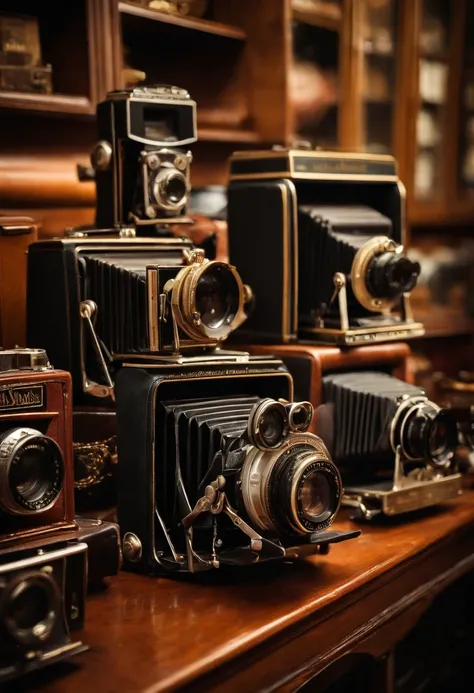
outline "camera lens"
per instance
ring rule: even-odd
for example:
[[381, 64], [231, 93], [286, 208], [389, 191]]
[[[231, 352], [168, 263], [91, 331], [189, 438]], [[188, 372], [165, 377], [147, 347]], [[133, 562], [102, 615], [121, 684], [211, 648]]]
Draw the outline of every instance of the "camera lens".
[[201, 322], [208, 328], [217, 329], [226, 324], [231, 324], [237, 314], [239, 307], [240, 293], [238, 284], [232, 272], [227, 264], [218, 262], [212, 264], [202, 272], [196, 287], [195, 302], [196, 311], [199, 313]]
[[331, 524], [340, 505], [341, 483], [339, 474], [334, 464], [328, 460], [322, 460], [306, 448], [285, 454], [275, 465], [269, 481], [270, 510], [281, 531], [288, 533], [292, 530], [301, 533], [309, 533], [321, 530]]
[[157, 174], [152, 184], [152, 192], [157, 205], [166, 211], [176, 213], [180, 211], [185, 205], [187, 201], [187, 182], [185, 176], [180, 172], [175, 169], [162, 169]]
[[328, 477], [324, 473], [316, 471], [307, 476], [299, 488], [298, 503], [304, 517], [310, 521], [316, 522], [320, 522], [322, 518], [328, 517], [331, 513], [331, 509], [334, 503], [333, 492]]
[[165, 194], [168, 201], [170, 205], [175, 205], [179, 204], [186, 195], [186, 183], [182, 176], [170, 176], [167, 180], [165, 184]]
[[6, 433], [0, 440], [0, 504], [7, 511], [15, 514], [32, 513], [40, 512], [50, 507], [57, 499], [61, 491], [63, 479], [64, 468], [61, 450], [55, 442], [34, 429], [15, 429]]
[[9, 584], [2, 599], [0, 617], [12, 637], [19, 643], [25, 645], [33, 645], [48, 638], [52, 632], [58, 613], [59, 593], [53, 580], [47, 575], [39, 572], [21, 576], [16, 580]]
[[292, 429], [296, 431], [303, 431], [307, 430], [312, 420], [314, 412], [314, 409], [310, 402], [299, 402], [287, 406], [289, 424]]
[[387, 252], [376, 256], [369, 265], [367, 271], [367, 288], [374, 297], [390, 299], [411, 291], [415, 286], [421, 269], [418, 262], [414, 262], [405, 256], [391, 252]]
[[249, 417], [248, 427], [247, 431], [250, 442], [257, 447], [263, 449], [270, 449], [278, 447], [281, 445], [288, 432], [288, 417], [284, 406], [280, 403], [271, 399], [264, 399], [257, 403], [254, 407]]
[[403, 428], [402, 447], [411, 459], [423, 459], [429, 461], [435, 466], [445, 466], [451, 459], [458, 444], [458, 438], [457, 423], [450, 410], [440, 409], [429, 402], [409, 411], [407, 415], [407, 421], [402, 424]]

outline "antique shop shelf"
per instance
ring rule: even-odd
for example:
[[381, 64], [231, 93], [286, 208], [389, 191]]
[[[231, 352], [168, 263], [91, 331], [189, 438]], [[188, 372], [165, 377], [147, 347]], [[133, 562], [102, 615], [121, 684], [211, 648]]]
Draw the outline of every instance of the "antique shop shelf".
[[[327, 556], [317, 556], [292, 564], [253, 566], [253, 570], [208, 574], [194, 580], [153, 579], [123, 572], [109, 583], [107, 590], [88, 597], [86, 627], [79, 637], [92, 648], [76, 660], [76, 664], [60, 672], [47, 669], [36, 676], [34, 683], [44, 693], [79, 693], [92, 688], [103, 693], [123, 691], [233, 693], [237, 691], [295, 691], [312, 678], [316, 683], [330, 664], [341, 662], [345, 655], [371, 656], [374, 662], [385, 663], [386, 656], [413, 628], [435, 599], [450, 585], [474, 569], [474, 491], [467, 491], [465, 495], [440, 507], [396, 521], [365, 525], [360, 536], [344, 545], [335, 545]], [[342, 513], [333, 528], [342, 530], [355, 529], [347, 514]], [[381, 693], [394, 689], [381, 684], [371, 689]]]
[[124, 2], [119, 2], [119, 12], [123, 15], [128, 16], [128, 21], [132, 21], [132, 18], [138, 18], [144, 20], [170, 25], [184, 29], [196, 31], [236, 40], [242, 41], [246, 40], [246, 33], [241, 28], [236, 26], [208, 20], [198, 18], [174, 15], [159, 12]]
[[14, 92], [0, 92], [0, 108], [6, 108], [16, 110], [23, 110], [63, 114], [84, 115], [93, 115], [95, 112], [95, 108], [87, 97], [83, 96], [78, 96], [58, 94], [45, 94]]

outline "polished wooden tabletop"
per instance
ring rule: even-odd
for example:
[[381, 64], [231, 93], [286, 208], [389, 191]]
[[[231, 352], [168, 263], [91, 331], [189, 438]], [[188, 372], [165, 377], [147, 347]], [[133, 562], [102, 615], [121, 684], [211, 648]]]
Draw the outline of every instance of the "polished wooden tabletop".
[[[41, 672], [35, 679], [35, 688], [45, 692], [80, 693], [90, 691], [166, 691], [188, 686], [209, 670], [225, 664], [229, 666], [245, 653], [277, 636], [291, 637], [292, 630], [312, 614], [351, 597], [352, 602], [363, 587], [367, 593], [367, 584], [388, 575], [434, 546], [463, 533], [474, 537], [474, 491], [467, 491], [461, 498], [433, 511], [403, 521], [364, 525], [359, 538], [333, 546], [328, 556], [315, 556], [297, 563], [255, 567], [242, 573], [223, 574], [219, 570], [206, 575], [199, 582], [164, 578], [154, 579], [123, 572], [110, 582], [106, 592], [90, 596], [87, 609], [87, 624], [80, 636], [92, 649], [77, 658], [75, 666]], [[354, 525], [347, 515], [336, 523], [338, 529], [353, 529]], [[16, 684], [15, 691], [24, 690]]]

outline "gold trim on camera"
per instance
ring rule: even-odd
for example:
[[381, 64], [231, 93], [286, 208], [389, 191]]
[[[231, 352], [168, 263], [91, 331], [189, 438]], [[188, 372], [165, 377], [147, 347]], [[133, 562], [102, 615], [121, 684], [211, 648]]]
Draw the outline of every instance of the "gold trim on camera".
[[371, 261], [378, 255], [389, 252], [399, 255], [403, 252], [403, 246], [396, 243], [391, 239], [385, 236], [375, 236], [360, 247], [356, 254], [352, 265], [351, 274], [351, 280], [353, 292], [357, 300], [363, 307], [372, 312], [379, 312], [385, 314], [390, 313], [391, 309], [401, 300], [398, 296], [390, 299], [375, 297], [371, 294], [366, 284], [367, 272]]
[[[173, 317], [177, 327], [192, 339], [201, 342], [211, 340], [217, 343], [227, 338], [229, 334], [242, 324], [247, 317], [244, 307], [252, 297], [250, 287], [244, 285], [235, 267], [227, 263], [219, 261], [210, 261], [205, 259], [203, 251], [193, 250], [188, 253], [188, 266], [183, 268], [165, 289], [171, 292], [171, 305]], [[220, 324], [215, 327], [210, 327], [204, 323], [198, 310], [196, 297], [198, 286], [202, 278], [211, 268], [220, 266], [230, 272], [237, 286], [238, 292], [238, 298], [235, 312], [231, 312], [223, 318]]]

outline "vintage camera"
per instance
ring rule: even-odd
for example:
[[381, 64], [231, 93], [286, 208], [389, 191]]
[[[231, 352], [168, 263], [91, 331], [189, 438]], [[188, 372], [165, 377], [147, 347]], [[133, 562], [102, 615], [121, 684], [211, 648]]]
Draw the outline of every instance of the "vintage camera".
[[330, 544], [357, 536], [358, 532], [327, 531], [338, 510], [342, 494], [341, 478], [321, 439], [307, 432], [314, 411], [308, 402], [292, 402], [292, 378], [279, 359], [247, 356], [246, 360], [206, 361], [177, 365], [158, 363], [125, 362], [117, 375], [116, 386], [118, 449], [118, 518], [123, 538], [124, 567], [151, 575], [170, 572], [195, 572], [223, 566], [238, 566], [326, 551]]
[[275, 148], [269, 151], [237, 152], [231, 157], [228, 196], [228, 223], [230, 258], [239, 266], [244, 280], [250, 283], [258, 299], [255, 310], [244, 328], [236, 336], [248, 342], [284, 343], [303, 340], [352, 346], [360, 344], [398, 340], [423, 335], [423, 326], [412, 318], [408, 297], [416, 282], [421, 267], [403, 254], [405, 227], [405, 191], [397, 175], [395, 160], [389, 156]]
[[461, 475], [457, 472], [453, 463], [453, 456], [458, 444], [458, 423], [455, 413], [449, 409], [442, 409], [428, 398], [423, 389], [380, 371], [361, 370], [357, 371], [326, 374], [322, 379], [322, 403], [317, 412], [317, 430], [325, 431], [325, 439], [343, 476], [345, 487], [344, 504], [355, 507], [360, 518], [369, 519], [378, 514], [397, 515], [440, 503], [457, 496], [461, 493]]
[[273, 353], [284, 361], [294, 379], [296, 398], [310, 400], [316, 411], [310, 431], [321, 436], [341, 472], [344, 485], [342, 504], [357, 508], [357, 517], [369, 519], [379, 514], [396, 515], [439, 503], [457, 496], [461, 488], [461, 477], [457, 472], [453, 453], [458, 446], [469, 410], [460, 408], [449, 412], [429, 400], [422, 388], [414, 387], [411, 363], [411, 351], [408, 344], [392, 342], [345, 349], [334, 346], [317, 346], [313, 344], [255, 345], [248, 347], [252, 354], [263, 356]]
[[236, 269], [225, 262], [207, 261], [202, 252], [185, 239], [97, 237], [83, 233], [83, 237], [41, 241], [30, 246], [28, 257], [28, 301], [27, 308], [28, 344], [43, 343], [55, 365], [72, 372], [75, 402], [97, 403], [114, 395], [113, 382], [116, 365], [128, 354], [140, 355], [146, 359], [155, 354], [165, 361], [181, 362], [207, 351], [216, 359], [215, 347], [246, 319], [245, 311], [251, 300], [251, 290], [244, 286]]
[[175, 86], [155, 85], [109, 92], [106, 99], [97, 106], [99, 140], [91, 153], [91, 161], [95, 174], [97, 193], [96, 226], [100, 229], [133, 224], [139, 230], [143, 228], [148, 236], [153, 225], [187, 222], [186, 207], [190, 191], [190, 168], [192, 153], [182, 148], [195, 142], [197, 138], [196, 105], [186, 90]]
[[43, 537], [59, 530], [75, 528], [74, 512], [71, 425], [71, 381], [69, 373], [55, 369], [50, 365], [46, 351], [35, 349], [0, 350], [0, 548], [26, 538]]
[[84, 620], [87, 568], [87, 545], [79, 541], [50, 540], [40, 548], [27, 545], [21, 547], [17, 545], [0, 551], [0, 684], [38, 669], [78, 654], [89, 648], [80, 641], [74, 641], [69, 631], [83, 626]]

